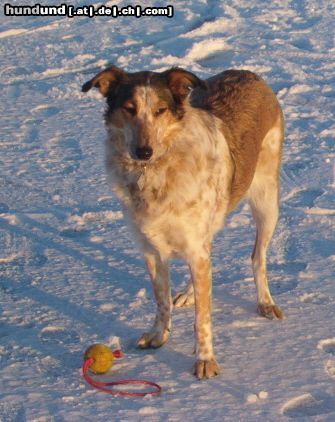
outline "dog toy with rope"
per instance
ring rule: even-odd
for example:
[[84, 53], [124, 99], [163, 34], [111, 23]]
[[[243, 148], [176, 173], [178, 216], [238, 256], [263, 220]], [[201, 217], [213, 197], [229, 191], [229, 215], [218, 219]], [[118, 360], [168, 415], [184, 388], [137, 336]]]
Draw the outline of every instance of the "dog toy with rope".
[[[89, 371], [95, 374], [103, 374], [109, 371], [113, 364], [114, 358], [121, 358], [125, 356], [121, 350], [112, 351], [109, 347], [103, 344], [94, 344], [85, 351], [84, 360], [82, 368], [83, 376], [87, 383], [101, 391], [114, 395], [127, 396], [145, 396], [149, 395], [154, 396], [158, 396], [161, 392], [161, 387], [157, 384], [153, 382], [145, 380], [120, 380], [112, 382], [100, 382], [93, 379], [89, 376], [88, 371]], [[140, 385], [154, 387], [151, 390], [142, 392], [114, 390], [105, 387], [111, 387], [125, 385]]]

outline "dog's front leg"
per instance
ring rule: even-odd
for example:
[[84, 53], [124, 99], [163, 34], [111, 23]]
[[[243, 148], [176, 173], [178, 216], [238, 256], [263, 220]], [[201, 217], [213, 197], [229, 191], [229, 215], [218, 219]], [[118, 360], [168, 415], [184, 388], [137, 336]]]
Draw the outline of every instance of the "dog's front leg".
[[169, 339], [171, 328], [171, 319], [172, 301], [170, 285], [168, 264], [164, 262], [156, 255], [146, 255], [146, 262], [152, 282], [155, 297], [157, 304], [157, 311], [155, 321], [153, 327], [149, 332], [142, 335], [138, 342], [138, 346], [141, 348], [157, 348], [163, 345]]
[[190, 263], [191, 274], [194, 287], [195, 303], [195, 330], [196, 352], [195, 375], [200, 379], [213, 377], [219, 373], [219, 367], [215, 359], [213, 348], [211, 320], [211, 309], [212, 281], [211, 262], [209, 254], [200, 255], [192, 259]]

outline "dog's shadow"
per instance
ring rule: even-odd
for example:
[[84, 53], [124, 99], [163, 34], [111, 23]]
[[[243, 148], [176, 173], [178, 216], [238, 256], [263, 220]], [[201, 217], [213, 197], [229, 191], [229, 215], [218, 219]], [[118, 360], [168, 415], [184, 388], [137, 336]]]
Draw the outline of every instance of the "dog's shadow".
[[[188, 352], [178, 351], [174, 346], [178, 343], [177, 339], [169, 342], [161, 348], [142, 350], [137, 348], [136, 343], [141, 334], [149, 329], [154, 318], [155, 306], [153, 298], [141, 305], [147, 308], [148, 317], [141, 328], [113, 314], [97, 312], [92, 301], [87, 304], [77, 303], [61, 294], [51, 293], [38, 284], [34, 285], [32, 276], [25, 272], [18, 282], [2, 279], [1, 284], [3, 289], [9, 292], [15, 300], [31, 299], [40, 309], [44, 308], [54, 310], [59, 315], [74, 322], [74, 329], [70, 330], [60, 321], [61, 330], [53, 332], [43, 331], [43, 327], [49, 327], [37, 321], [24, 328], [9, 321], [2, 324], [1, 331], [5, 333], [11, 333], [17, 345], [21, 348], [28, 347], [38, 351], [41, 359], [51, 357], [56, 361], [61, 361], [63, 366], [73, 370], [81, 366], [84, 349], [89, 345], [84, 343], [88, 337], [102, 341], [112, 336], [119, 337], [125, 354], [134, 363], [126, 368], [127, 377], [133, 375], [137, 377], [141, 371], [141, 361], [152, 358], [156, 363], [165, 367], [168, 373], [172, 371], [182, 372], [188, 369], [189, 374], [194, 362], [193, 347], [193, 337], [190, 335], [190, 346]], [[141, 260], [130, 262], [132, 266], [136, 265], [138, 270], [141, 274], [141, 280], [126, 268], [122, 269], [110, 266], [102, 260], [96, 259], [87, 253], [83, 253], [82, 248], [99, 250], [104, 254], [108, 254], [108, 248], [100, 244], [93, 244], [84, 236], [71, 236], [70, 242], [65, 242], [62, 238], [64, 234], [51, 225], [38, 221], [27, 214], [20, 214], [20, 225], [11, 225], [4, 219], [0, 218], [0, 229], [20, 238], [27, 238], [33, 246], [39, 257], [43, 257], [45, 249], [50, 249], [83, 263], [86, 267], [94, 270], [94, 277], [99, 285], [99, 289], [112, 284], [114, 288], [128, 294], [129, 298], [135, 297], [138, 291], [145, 286], [151, 293], [151, 287]], [[126, 304], [124, 298], [113, 297], [104, 299], [123, 309]], [[15, 271], [26, 272], [27, 267], [33, 263], [20, 262]], [[55, 210], [54, 215], [57, 219], [63, 220], [65, 214], [60, 210]], [[129, 255], [123, 257], [121, 250], [118, 254], [118, 259], [129, 262]], [[42, 267], [46, 262], [39, 261], [32, 264]], [[81, 326], [83, 330], [75, 331]], [[122, 361], [118, 367], [122, 368]]]

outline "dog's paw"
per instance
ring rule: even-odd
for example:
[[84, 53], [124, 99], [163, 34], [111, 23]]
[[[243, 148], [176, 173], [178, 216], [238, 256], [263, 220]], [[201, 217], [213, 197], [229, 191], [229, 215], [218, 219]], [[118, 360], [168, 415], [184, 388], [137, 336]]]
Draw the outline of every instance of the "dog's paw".
[[285, 316], [280, 307], [276, 305], [272, 305], [258, 304], [257, 310], [258, 314], [264, 317], [272, 320], [273, 319], [279, 319], [281, 320], [285, 318]]
[[167, 329], [162, 332], [157, 332], [157, 331], [146, 333], [145, 333], [141, 336], [137, 342], [137, 346], [142, 349], [153, 348], [158, 348], [162, 346], [168, 339], [170, 335], [170, 330], [167, 330]]
[[195, 302], [194, 293], [189, 293], [185, 291], [183, 291], [178, 293], [177, 293], [173, 300], [174, 307], [177, 308], [185, 307], [194, 305]]
[[212, 378], [220, 373], [220, 369], [219, 366], [214, 358], [213, 359], [207, 360], [197, 360], [194, 367], [194, 374], [199, 380], [204, 379]]

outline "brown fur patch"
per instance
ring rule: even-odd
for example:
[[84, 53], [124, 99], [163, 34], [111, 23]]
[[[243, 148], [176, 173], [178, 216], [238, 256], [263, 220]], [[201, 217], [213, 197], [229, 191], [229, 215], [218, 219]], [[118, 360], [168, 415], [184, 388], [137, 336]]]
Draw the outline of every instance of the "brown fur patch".
[[249, 71], [228, 70], [207, 80], [207, 90], [194, 90], [190, 100], [192, 106], [207, 110], [222, 120], [222, 130], [228, 143], [230, 152], [234, 167], [234, 172], [231, 189], [231, 195], [229, 203], [229, 210], [233, 209], [245, 194], [251, 184], [265, 134], [273, 127], [277, 119], [283, 120], [279, 104], [273, 92], [261, 78]]

